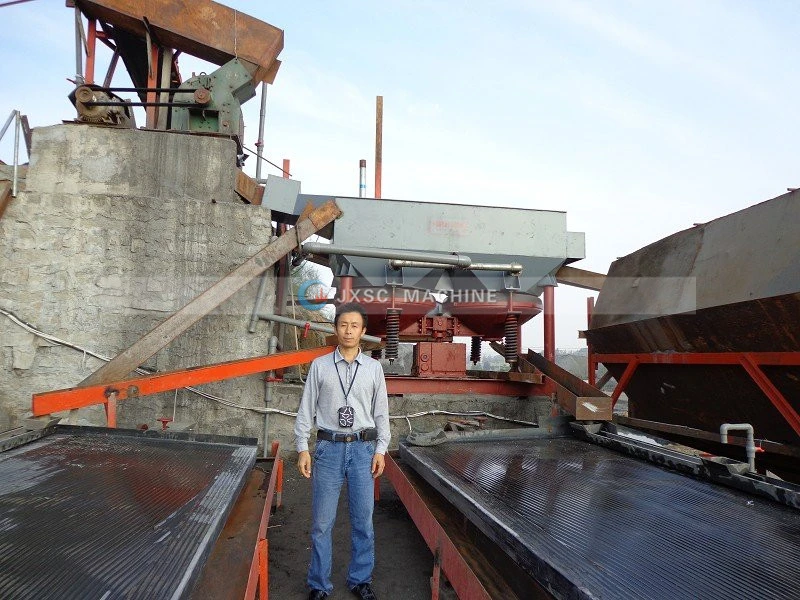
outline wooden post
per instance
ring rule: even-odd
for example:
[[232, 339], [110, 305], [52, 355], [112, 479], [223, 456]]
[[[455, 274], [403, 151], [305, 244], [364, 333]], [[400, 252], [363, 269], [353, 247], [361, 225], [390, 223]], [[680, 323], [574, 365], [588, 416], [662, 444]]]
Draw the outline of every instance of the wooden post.
[[265, 247], [232, 272], [203, 292], [132, 345], [80, 383], [81, 387], [103, 384], [122, 379], [235, 293], [265, 271], [302, 242], [338, 217], [341, 213], [335, 201], [331, 200], [310, 213], [306, 219], [298, 222], [296, 226]]

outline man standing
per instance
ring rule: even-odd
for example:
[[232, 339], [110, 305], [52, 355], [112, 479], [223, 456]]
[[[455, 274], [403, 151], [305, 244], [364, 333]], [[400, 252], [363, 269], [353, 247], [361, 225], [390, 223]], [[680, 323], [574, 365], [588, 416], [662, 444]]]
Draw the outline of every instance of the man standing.
[[[363, 307], [355, 302], [339, 305], [334, 322], [338, 345], [334, 352], [315, 359], [311, 365], [301, 400], [294, 430], [298, 455], [298, 467], [302, 475], [312, 479], [312, 555], [307, 580], [310, 600], [322, 600], [331, 593], [332, 533], [342, 484], [346, 478], [351, 528], [351, 559], [348, 572], [347, 585], [355, 596], [364, 600], [376, 600], [370, 585], [374, 563], [374, 533], [373, 529], [374, 485], [373, 480], [383, 473], [390, 436], [386, 385], [381, 364], [361, 351], [359, 342], [366, 332], [367, 316]], [[315, 420], [318, 429], [313, 464], [308, 449], [308, 438]]]

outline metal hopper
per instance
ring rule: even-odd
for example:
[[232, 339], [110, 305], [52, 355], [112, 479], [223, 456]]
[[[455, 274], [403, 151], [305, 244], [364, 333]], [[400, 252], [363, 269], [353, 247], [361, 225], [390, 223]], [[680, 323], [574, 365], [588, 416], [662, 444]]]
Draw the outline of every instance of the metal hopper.
[[792, 192], [665, 238], [613, 262], [586, 332], [593, 363], [603, 363], [619, 382], [614, 398], [624, 389], [629, 397], [629, 417], [716, 432], [724, 422], [745, 422], [753, 425], [758, 438], [800, 446], [800, 241], [800, 193]]

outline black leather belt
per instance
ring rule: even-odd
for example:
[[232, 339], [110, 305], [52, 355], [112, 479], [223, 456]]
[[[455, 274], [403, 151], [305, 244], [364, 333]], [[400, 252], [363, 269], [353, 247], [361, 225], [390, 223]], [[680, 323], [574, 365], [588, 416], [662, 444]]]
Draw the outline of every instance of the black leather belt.
[[323, 440], [337, 442], [369, 441], [377, 439], [377, 429], [374, 428], [370, 429], [364, 429], [356, 432], [348, 433], [335, 433], [324, 430], [317, 430], [317, 440]]

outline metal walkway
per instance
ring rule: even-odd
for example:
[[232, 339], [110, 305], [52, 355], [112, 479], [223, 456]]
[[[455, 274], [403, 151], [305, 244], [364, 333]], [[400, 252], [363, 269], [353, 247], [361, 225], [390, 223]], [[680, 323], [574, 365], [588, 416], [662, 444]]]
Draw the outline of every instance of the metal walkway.
[[51, 598], [109, 600], [117, 598], [182, 598], [188, 595], [256, 458], [256, 446], [173, 440], [118, 431], [72, 428], [0, 454], [0, 598], [29, 599]]
[[749, 600], [753, 598], [800, 598], [800, 511], [760, 498], [681, 475], [589, 443], [568, 438], [513, 441], [450, 442], [434, 447], [401, 446], [401, 457], [557, 598], [678, 599], [717, 598]]

